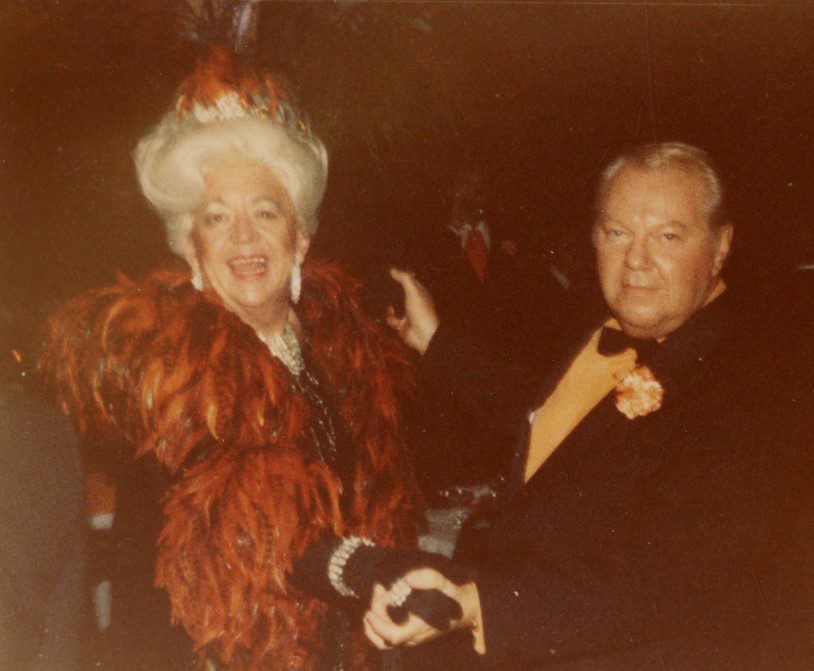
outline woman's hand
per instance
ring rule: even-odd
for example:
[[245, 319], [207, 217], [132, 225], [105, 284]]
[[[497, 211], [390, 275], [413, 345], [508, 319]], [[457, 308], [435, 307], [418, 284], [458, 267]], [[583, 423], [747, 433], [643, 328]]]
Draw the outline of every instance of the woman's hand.
[[387, 607], [390, 601], [391, 594], [380, 585], [376, 585], [370, 609], [363, 618], [366, 635], [373, 645], [380, 649], [403, 645], [410, 646], [420, 645], [455, 629], [476, 628], [480, 626], [480, 603], [475, 583], [456, 585], [435, 569], [423, 568], [408, 572], [404, 577], [408, 585], [415, 590], [425, 590], [436, 589], [460, 604], [462, 614], [461, 618], [452, 622], [448, 630], [442, 631], [433, 627], [412, 613], [402, 625], [395, 624], [387, 613]]
[[391, 277], [402, 286], [405, 296], [405, 314], [401, 317], [397, 316], [392, 306], [388, 307], [386, 317], [388, 325], [394, 329], [405, 344], [414, 349], [423, 355], [439, 325], [439, 319], [432, 298], [426, 288], [410, 273], [391, 268], [390, 273]]

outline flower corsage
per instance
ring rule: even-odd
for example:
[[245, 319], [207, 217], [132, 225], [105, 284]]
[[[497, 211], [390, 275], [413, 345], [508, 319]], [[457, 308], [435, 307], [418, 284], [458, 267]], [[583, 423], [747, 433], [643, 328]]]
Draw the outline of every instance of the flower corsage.
[[640, 365], [622, 379], [615, 389], [615, 404], [618, 410], [629, 419], [643, 416], [658, 410], [662, 405], [664, 390], [662, 386], [647, 366]]

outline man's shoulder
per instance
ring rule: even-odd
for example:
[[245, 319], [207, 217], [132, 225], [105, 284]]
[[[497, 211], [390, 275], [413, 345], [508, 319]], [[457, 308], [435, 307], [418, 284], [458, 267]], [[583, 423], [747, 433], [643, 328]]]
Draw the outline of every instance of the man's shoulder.
[[796, 432], [805, 420], [804, 405], [811, 409], [812, 387], [810, 347], [801, 347], [796, 335], [788, 333], [791, 325], [780, 316], [758, 308], [749, 298], [733, 294], [728, 299], [718, 321], [700, 325], [694, 335], [699, 339], [683, 338], [676, 379], [680, 383], [674, 386], [665, 385], [665, 408], [670, 407], [687, 419], [686, 431], [692, 432], [694, 427], [705, 434], [707, 443], [712, 444], [716, 439], [734, 445], [740, 440], [745, 446], [766, 437], [781, 441], [791, 432]]

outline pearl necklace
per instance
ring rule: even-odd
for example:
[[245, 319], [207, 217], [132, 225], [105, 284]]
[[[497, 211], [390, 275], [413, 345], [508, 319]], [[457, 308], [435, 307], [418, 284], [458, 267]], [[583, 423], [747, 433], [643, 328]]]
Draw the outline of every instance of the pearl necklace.
[[285, 326], [283, 331], [267, 336], [257, 333], [260, 340], [266, 344], [273, 356], [274, 356], [283, 363], [292, 375], [297, 376], [302, 372], [305, 367], [300, 344], [298, 339], [296, 333], [290, 323], [286, 322]]

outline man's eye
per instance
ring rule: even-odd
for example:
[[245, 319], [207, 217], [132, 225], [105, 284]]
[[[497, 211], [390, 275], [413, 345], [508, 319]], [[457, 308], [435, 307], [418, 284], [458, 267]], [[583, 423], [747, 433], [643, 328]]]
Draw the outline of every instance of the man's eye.
[[255, 217], [262, 220], [274, 220], [280, 216], [280, 212], [273, 208], [263, 208], [255, 211]]
[[215, 225], [220, 224], [226, 222], [228, 217], [225, 213], [217, 212], [205, 214], [204, 220], [206, 224], [211, 225]]
[[608, 237], [615, 238], [620, 238], [624, 236], [625, 232], [619, 229], [606, 229], [606, 233]]
[[667, 232], [669, 233], [664, 233], [662, 236], [665, 241], [672, 242], [677, 241], [681, 239], [679, 235], [675, 233], [671, 233]]

